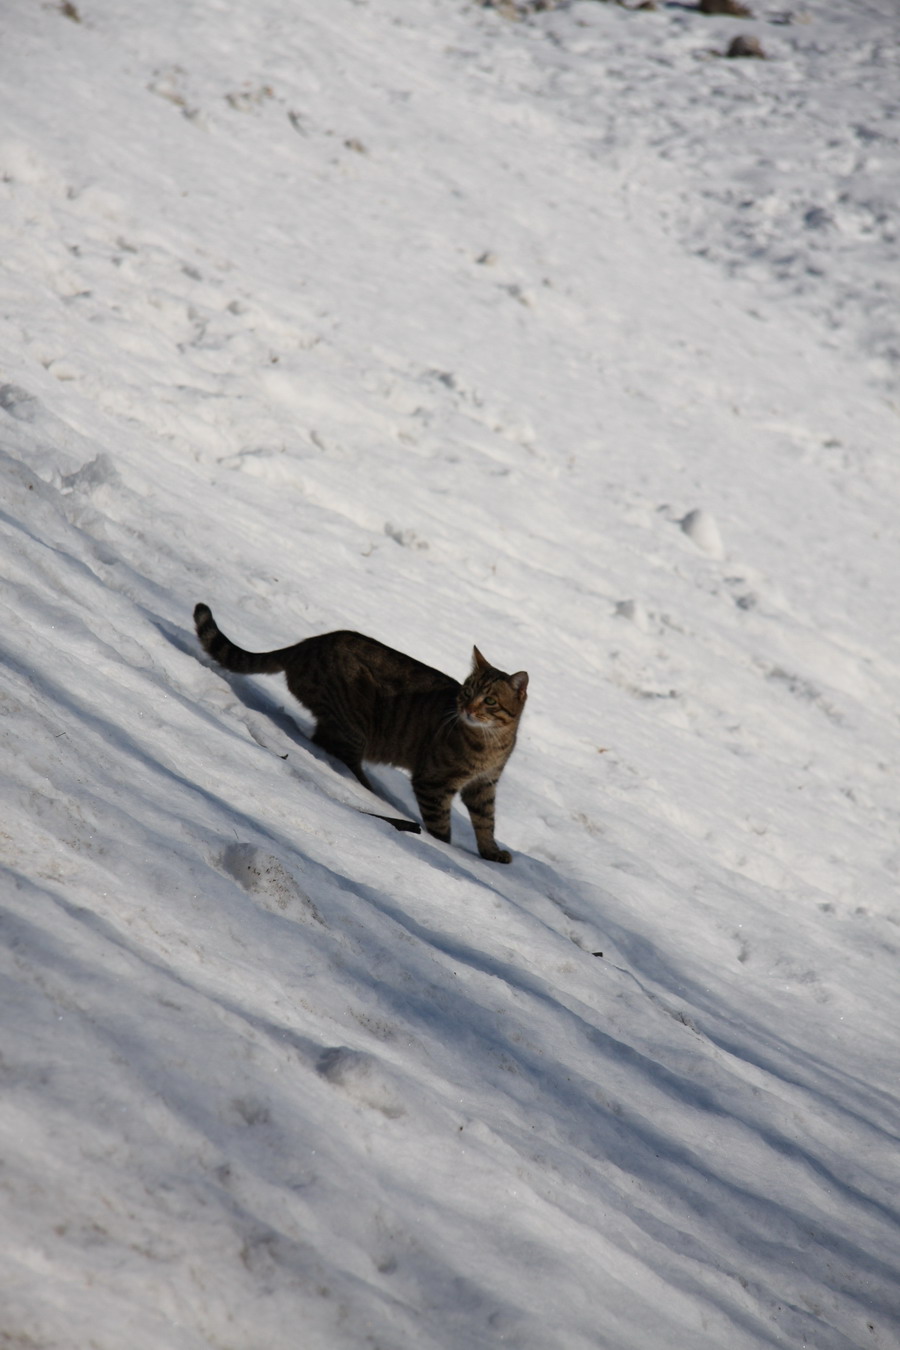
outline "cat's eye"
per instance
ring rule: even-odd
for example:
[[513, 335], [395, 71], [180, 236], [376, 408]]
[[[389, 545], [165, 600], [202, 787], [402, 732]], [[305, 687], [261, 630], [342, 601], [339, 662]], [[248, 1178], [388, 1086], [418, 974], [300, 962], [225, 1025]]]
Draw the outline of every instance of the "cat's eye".
[[493, 696], [488, 696], [484, 699], [484, 703], [486, 707], [493, 707], [497, 706], [497, 699]]

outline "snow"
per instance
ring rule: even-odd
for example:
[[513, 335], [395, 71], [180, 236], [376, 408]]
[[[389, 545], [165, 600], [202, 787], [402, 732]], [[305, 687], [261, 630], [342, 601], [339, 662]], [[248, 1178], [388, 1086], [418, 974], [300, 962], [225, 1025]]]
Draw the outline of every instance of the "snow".
[[[900, 1342], [897, 688], [898, 469], [900, 18], [894, 0], [817, 0], [802, 11], [716, 19], [674, 2], [641, 12], [588, 0], [514, 18], [461, 0], [289, 0], [11, 3], [0, 20], [0, 477], [3, 970], [0, 1036], [2, 1345], [67, 1350], [590, 1348], [889, 1350]], [[498, 833], [512, 866], [485, 864], [457, 807], [452, 845], [391, 830], [375, 800], [304, 738], [311, 721], [278, 680], [229, 677], [200, 652], [190, 614], [201, 599], [242, 646], [265, 649], [333, 628], [357, 628], [461, 678], [475, 643], [498, 666], [531, 674], [523, 733], [499, 787]], [[405, 774], [374, 771], [394, 810], [416, 812]], [[767, 60], [723, 57], [735, 35], [756, 36]]]

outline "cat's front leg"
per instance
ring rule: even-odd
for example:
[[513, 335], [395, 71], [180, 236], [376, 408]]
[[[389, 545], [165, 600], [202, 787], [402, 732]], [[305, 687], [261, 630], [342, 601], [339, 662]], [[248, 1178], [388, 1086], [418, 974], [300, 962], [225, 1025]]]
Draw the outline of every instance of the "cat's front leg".
[[495, 805], [496, 781], [477, 780], [464, 787], [461, 792], [461, 797], [469, 812], [476, 838], [479, 854], [485, 859], [501, 863], [511, 863], [511, 854], [498, 846], [494, 837]]
[[413, 776], [412, 785], [425, 827], [429, 834], [445, 842], [450, 842], [451, 836], [450, 820], [453, 791], [441, 780]]

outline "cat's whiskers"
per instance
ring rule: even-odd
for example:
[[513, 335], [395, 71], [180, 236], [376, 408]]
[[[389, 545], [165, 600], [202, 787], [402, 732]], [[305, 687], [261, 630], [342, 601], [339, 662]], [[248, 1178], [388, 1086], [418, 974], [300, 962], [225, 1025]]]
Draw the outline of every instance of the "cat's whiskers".
[[496, 738], [500, 733], [501, 729], [496, 723], [483, 721], [474, 717], [470, 714], [462, 713], [459, 718], [468, 728], [481, 732], [488, 739]]
[[458, 708], [452, 707], [448, 711], [441, 719], [436, 728], [436, 734], [445, 734], [455, 726], [460, 719], [460, 714]]

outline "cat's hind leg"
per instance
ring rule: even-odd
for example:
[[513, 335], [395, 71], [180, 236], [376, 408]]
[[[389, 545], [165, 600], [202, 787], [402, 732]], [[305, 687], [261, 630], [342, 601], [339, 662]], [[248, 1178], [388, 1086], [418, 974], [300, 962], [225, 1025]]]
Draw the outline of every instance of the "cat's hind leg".
[[362, 764], [364, 745], [354, 737], [329, 724], [319, 722], [312, 738], [312, 742], [346, 765], [365, 788], [374, 793], [375, 789], [365, 773]]

